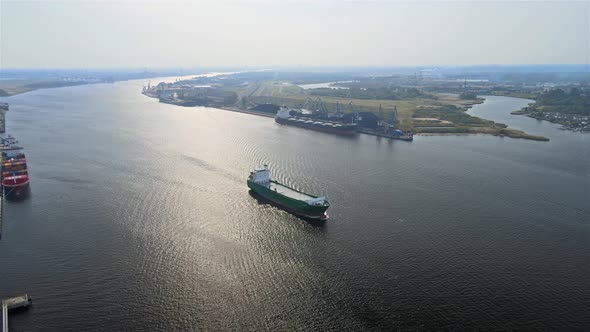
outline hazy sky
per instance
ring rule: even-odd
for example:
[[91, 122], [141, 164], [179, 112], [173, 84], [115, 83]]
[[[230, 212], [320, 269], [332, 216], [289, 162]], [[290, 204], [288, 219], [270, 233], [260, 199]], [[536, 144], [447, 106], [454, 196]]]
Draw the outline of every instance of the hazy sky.
[[1, 35], [0, 44], [1, 64], [3, 68], [35, 68], [161, 67], [329, 65], [336, 66], [350, 65], [373, 66], [503, 64], [553, 64], [590, 63], [590, 1], [574, 2], [422, 2], [317, 0], [313, 1], [163, 1], [67, 1], [22, 1], [0, 0]]

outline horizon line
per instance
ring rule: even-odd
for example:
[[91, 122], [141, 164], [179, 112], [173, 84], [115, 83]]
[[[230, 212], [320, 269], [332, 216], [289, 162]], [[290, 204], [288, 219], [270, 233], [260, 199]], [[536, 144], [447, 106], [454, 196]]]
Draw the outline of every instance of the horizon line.
[[278, 66], [250, 65], [238, 66], [234, 65], [202, 66], [127, 66], [101, 67], [22, 67], [0, 68], [0, 72], [4, 71], [27, 70], [140, 70], [142, 69], [146, 71], [155, 70], [190, 70], [201, 69], [205, 70], [220, 69], [245, 69], [266, 70], [289, 69], [322, 68], [338, 68], [336, 69], [349, 68], [361, 69], [380, 68], [384, 69], [391, 68], [420, 68], [437, 67], [448, 68], [493, 67], [547, 67], [551, 66], [570, 67], [588, 67], [590, 70], [590, 63], [555, 63], [533, 64], [511, 64], [484, 63], [480, 64], [432, 64], [410, 65], [282, 65]]

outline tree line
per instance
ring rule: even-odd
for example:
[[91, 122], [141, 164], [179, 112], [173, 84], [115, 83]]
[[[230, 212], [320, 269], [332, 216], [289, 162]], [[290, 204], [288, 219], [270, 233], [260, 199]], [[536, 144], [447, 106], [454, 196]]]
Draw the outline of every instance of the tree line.
[[559, 89], [547, 90], [537, 96], [536, 102], [532, 107], [534, 111], [542, 110], [547, 111], [566, 113], [582, 115], [590, 115], [590, 93], [587, 91], [583, 91], [577, 88], [572, 88], [569, 92]]

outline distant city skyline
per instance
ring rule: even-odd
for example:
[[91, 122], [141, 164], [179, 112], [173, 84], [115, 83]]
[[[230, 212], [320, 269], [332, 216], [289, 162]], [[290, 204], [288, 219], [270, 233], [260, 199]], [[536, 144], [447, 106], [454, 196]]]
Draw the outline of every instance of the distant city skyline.
[[2, 68], [109, 68], [142, 67], [152, 68], [316, 66], [385, 66], [519, 64], [590, 64], [590, 2], [464, 2], [326, 1], [122, 1], [118, 2], [74, 1], [17, 2], [3, 0], [0, 4], [0, 64]]

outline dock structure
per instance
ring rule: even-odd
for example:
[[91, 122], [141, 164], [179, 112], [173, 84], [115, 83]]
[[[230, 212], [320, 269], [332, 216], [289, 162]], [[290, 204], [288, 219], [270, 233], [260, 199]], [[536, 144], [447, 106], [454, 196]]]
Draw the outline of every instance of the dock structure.
[[28, 307], [28, 306], [32, 305], [32, 299], [26, 294], [22, 295], [9, 298], [2, 300], [2, 332], [8, 332], [8, 311], [13, 309], [24, 308]]
[[[3, 223], [3, 217], [4, 191], [1, 185], [0, 186], [0, 240], [2, 239]], [[4, 151], [4, 149], [6, 145], [5, 138], [0, 137], [0, 151]], [[1, 162], [0, 164], [0, 173], [4, 172], [3, 167]], [[0, 174], [0, 182], [2, 181], [2, 175]], [[3, 114], [3, 111], [0, 111], [0, 114]], [[2, 108], [2, 106], [0, 103], [0, 108]]]
[[[4, 200], [3, 193], [3, 189], [1, 185], [0, 186], [0, 240], [2, 239], [2, 235], [3, 217], [3, 206]], [[0, 164], [0, 172], [1, 174], [3, 171], [2, 166]], [[4, 144], [3, 140], [0, 147], [1, 148], [3, 149], [4, 145]], [[2, 181], [2, 177], [0, 173], [0, 180], [1, 181]]]
[[2, 189], [0, 187], [0, 240], [2, 239], [2, 235], [3, 217], [3, 201], [4, 201], [2, 196], [3, 196], [1, 192], [2, 192]]
[[[4, 195], [2, 186], [0, 184], [0, 240], [2, 239], [3, 223], [3, 213]], [[4, 171], [3, 170], [1, 166], [0, 167], [0, 172]], [[0, 181], [2, 181], [2, 177], [0, 174]]]

